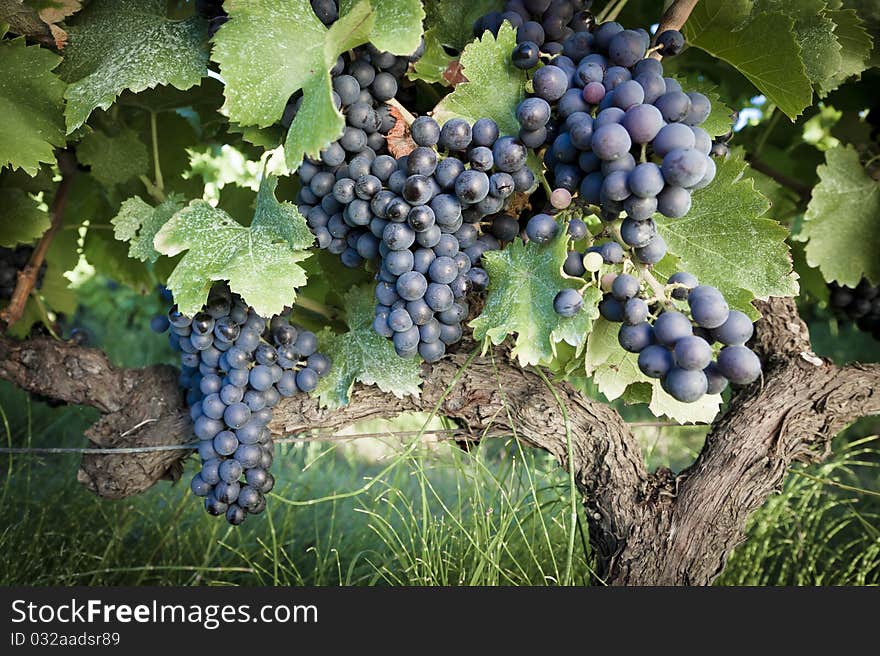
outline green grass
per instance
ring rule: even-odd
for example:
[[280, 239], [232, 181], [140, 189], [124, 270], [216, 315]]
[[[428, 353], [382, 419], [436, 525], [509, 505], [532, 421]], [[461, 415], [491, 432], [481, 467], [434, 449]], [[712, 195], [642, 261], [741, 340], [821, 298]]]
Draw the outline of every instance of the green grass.
[[[79, 456], [0, 456], [0, 585], [526, 585], [589, 584], [592, 580], [592, 562], [580, 500], [575, 498], [576, 521], [572, 525], [570, 479], [546, 453], [523, 448], [513, 440], [491, 440], [467, 452], [452, 444], [429, 445], [391, 437], [331, 443], [319, 442], [279, 445], [274, 469], [278, 482], [266, 513], [235, 529], [205, 513], [186, 485], [196, 466], [192, 457], [180, 483], [161, 482], [141, 496], [119, 501], [100, 500], [75, 481]], [[877, 420], [860, 422], [836, 440], [833, 458], [821, 465], [793, 468], [782, 490], [749, 520], [748, 539], [732, 554], [719, 585], [877, 585], [880, 581], [880, 442], [874, 437], [880, 428]], [[142, 330], [159, 304], [89, 282], [89, 302], [76, 318], [120, 365], [136, 366], [171, 358], [162, 338]], [[49, 408], [8, 385], [0, 383], [0, 442], [10, 446], [86, 446], [83, 431], [97, 418], [96, 411], [77, 407]], [[643, 426], [635, 429], [650, 467], [685, 468], [700, 450], [706, 431], [704, 427]], [[353, 426], [349, 432], [380, 433], [421, 428], [427, 415]], [[652, 419], [645, 411], [628, 407], [624, 412], [630, 421]]]

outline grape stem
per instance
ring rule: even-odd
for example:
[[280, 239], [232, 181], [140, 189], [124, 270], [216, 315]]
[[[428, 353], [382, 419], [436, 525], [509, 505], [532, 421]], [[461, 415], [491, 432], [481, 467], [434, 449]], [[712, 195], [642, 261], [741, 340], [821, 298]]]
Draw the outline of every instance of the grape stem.
[[674, 309], [674, 306], [668, 298], [664, 287], [656, 278], [647, 267], [637, 267], [641, 278], [649, 285], [657, 300], [661, 302], [669, 308]]
[[50, 209], [51, 223], [49, 228], [42, 236], [38, 244], [31, 255], [29, 262], [18, 274], [16, 285], [8, 305], [0, 313], [0, 324], [10, 327], [18, 321], [24, 312], [27, 301], [35, 287], [40, 269], [54, 237], [61, 227], [72, 181], [76, 174], [77, 169], [75, 157], [70, 151], [59, 151], [57, 155], [58, 169], [63, 177], [54, 196]]
[[[676, 30], [680, 31], [683, 27], [699, 0], [675, 0], [669, 8], [664, 13], [655, 34], [658, 36], [668, 30]], [[662, 55], [660, 50], [654, 50], [650, 55], [653, 59], [662, 60]]]

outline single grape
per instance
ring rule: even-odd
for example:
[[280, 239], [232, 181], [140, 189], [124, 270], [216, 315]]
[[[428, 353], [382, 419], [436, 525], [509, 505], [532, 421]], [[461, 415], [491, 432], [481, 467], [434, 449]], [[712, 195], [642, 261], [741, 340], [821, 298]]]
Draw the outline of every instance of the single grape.
[[717, 368], [721, 375], [728, 379], [732, 383], [738, 385], [745, 385], [755, 381], [761, 375], [761, 364], [756, 354], [745, 346], [727, 346], [718, 353]]
[[612, 285], [611, 291], [614, 298], [621, 302], [634, 297], [638, 295], [640, 288], [640, 283], [638, 279], [631, 275], [627, 274], [621, 274], [616, 277]]
[[721, 295], [708, 293], [695, 295], [697, 288], [689, 294], [688, 300], [691, 311], [691, 316], [698, 325], [709, 329], [718, 328], [726, 322], [729, 316], [729, 306]]
[[693, 328], [691, 323], [687, 316], [679, 312], [673, 311], [668, 311], [661, 314], [656, 320], [654, 324], [654, 333], [658, 343], [673, 348], [677, 341], [693, 334]]
[[726, 345], [743, 345], [753, 336], [754, 328], [751, 319], [745, 314], [736, 310], [730, 310], [727, 320], [723, 324], [716, 328], [712, 329], [711, 334], [714, 339]]
[[535, 94], [548, 102], [552, 102], [561, 99], [568, 87], [569, 79], [565, 72], [559, 67], [552, 65], [547, 65], [537, 70], [534, 75], [532, 80]]
[[553, 306], [556, 313], [563, 317], [573, 317], [583, 308], [583, 299], [580, 293], [573, 289], [565, 289], [556, 294], [553, 302]]
[[526, 234], [530, 240], [540, 244], [544, 244], [549, 242], [556, 236], [559, 226], [555, 219], [549, 215], [545, 214], [538, 214], [530, 218], [526, 226]]
[[638, 298], [629, 298], [624, 305], [624, 323], [631, 325], [635, 325], [646, 321], [649, 315], [649, 308], [647, 303], [644, 299]]
[[683, 337], [675, 342], [674, 353], [676, 365], [684, 369], [701, 371], [707, 367], [711, 361], [713, 353], [710, 345], [703, 338], [693, 335]]
[[663, 346], [657, 344], [648, 346], [640, 352], [638, 359], [638, 364], [640, 371], [648, 377], [660, 379], [667, 375], [674, 365], [672, 353], [669, 349]]
[[670, 29], [663, 32], [656, 37], [656, 44], [661, 47], [661, 54], [664, 56], [674, 56], [680, 53], [685, 43], [684, 37], [680, 31], [674, 29]]
[[646, 322], [634, 325], [621, 325], [618, 335], [618, 340], [621, 346], [627, 351], [633, 353], [639, 353], [654, 342], [654, 331], [651, 325]]
[[708, 389], [708, 382], [703, 372], [683, 369], [678, 367], [673, 367], [662, 380], [663, 389], [677, 400], [686, 403], [691, 403], [697, 401], [705, 395]]

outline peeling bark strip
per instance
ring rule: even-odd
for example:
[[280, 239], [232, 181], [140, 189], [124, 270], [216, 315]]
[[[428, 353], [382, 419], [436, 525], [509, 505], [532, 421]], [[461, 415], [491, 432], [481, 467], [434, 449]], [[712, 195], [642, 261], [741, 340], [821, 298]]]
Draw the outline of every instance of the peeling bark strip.
[[[880, 413], [880, 365], [835, 366], [811, 354], [808, 333], [791, 299], [773, 299], [760, 308], [766, 318], [757, 325], [755, 347], [765, 362], [764, 380], [737, 394], [722, 417], [715, 422], [697, 462], [677, 476], [664, 469], [649, 474], [642, 454], [628, 426], [613, 408], [586, 398], [565, 382], [554, 388], [566, 405], [573, 439], [572, 463], [584, 503], [601, 579], [607, 584], [708, 585], [719, 575], [732, 549], [744, 539], [745, 520], [779, 488], [792, 461], [818, 461], [828, 454], [832, 437], [847, 423], [863, 415]], [[100, 447], [168, 445], [188, 440], [191, 424], [178, 390], [176, 370], [162, 366], [131, 370], [115, 368], [102, 352], [44, 338], [19, 343], [0, 337], [0, 376], [27, 390], [69, 402], [96, 406], [104, 415], [86, 434]], [[549, 451], [563, 466], [568, 467], [565, 424], [556, 398], [536, 373], [515, 366], [501, 349], [494, 356], [475, 358], [462, 373], [458, 383], [440, 404], [439, 413], [454, 419], [477, 439], [488, 428], [507, 430], [526, 444]], [[335, 431], [360, 420], [434, 409], [468, 357], [460, 352], [425, 368], [422, 399], [398, 399], [371, 387], [357, 386], [347, 407], [330, 412], [310, 398], [285, 399], [276, 409], [271, 429], [277, 435], [315, 429]], [[141, 492], [162, 478], [178, 479], [187, 453], [172, 451], [141, 454], [84, 456], [78, 479], [102, 497], [120, 498]]]

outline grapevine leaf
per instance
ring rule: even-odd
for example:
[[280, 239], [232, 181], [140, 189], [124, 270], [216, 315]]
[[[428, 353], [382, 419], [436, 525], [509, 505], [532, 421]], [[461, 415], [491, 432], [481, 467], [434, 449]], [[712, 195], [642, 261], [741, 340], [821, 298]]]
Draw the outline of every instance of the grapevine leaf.
[[435, 119], [442, 123], [454, 117], [462, 117], [472, 123], [481, 118], [491, 118], [497, 123], [502, 134], [515, 135], [519, 130], [519, 124], [516, 118], [516, 108], [525, 96], [526, 73], [512, 65], [510, 54], [516, 44], [516, 30], [506, 21], [500, 29], [497, 39], [489, 32], [484, 33], [483, 37], [466, 46], [461, 57], [463, 72], [468, 81], [460, 84], [436, 106], [434, 113]]
[[156, 251], [153, 244], [155, 236], [158, 232], [184, 204], [182, 196], [173, 195], [157, 207], [151, 206], [136, 196], [125, 200], [120, 207], [119, 212], [111, 221], [114, 227], [114, 235], [117, 240], [129, 242], [129, 257], [143, 261], [155, 262], [161, 254]]
[[752, 0], [705, 0], [697, 3], [684, 28], [689, 43], [730, 64], [744, 75], [790, 118], [794, 119], [812, 102], [812, 87], [801, 57], [801, 50], [795, 37], [793, 18], [781, 13], [750, 15]]
[[125, 244], [113, 238], [108, 231], [89, 229], [83, 240], [83, 254], [88, 263], [105, 276], [142, 294], [148, 293], [155, 288], [155, 281], [151, 272], [143, 263], [129, 257], [127, 248]]
[[304, 224], [304, 220], [294, 206], [288, 203], [279, 204], [274, 195], [275, 180], [267, 175], [261, 186], [251, 227], [244, 227], [223, 211], [197, 199], [175, 214], [156, 234], [153, 245], [160, 253], [171, 256], [187, 251], [168, 279], [168, 284], [182, 312], [189, 314], [196, 313], [206, 300], [212, 281], [228, 280], [232, 290], [238, 293], [261, 315], [268, 316], [279, 313], [285, 306], [293, 305], [297, 289], [306, 283], [306, 274], [298, 263], [310, 255], [304, 249], [302, 227], [288, 224]]
[[546, 245], [540, 245], [533, 242], [526, 244], [517, 239], [501, 251], [487, 252], [483, 257], [484, 267], [491, 278], [486, 302], [481, 314], [471, 322], [475, 339], [483, 341], [485, 349], [489, 342], [498, 345], [510, 334], [517, 333], [512, 355], [516, 356], [522, 366], [549, 363], [556, 353], [556, 344], [563, 342], [581, 348], [594, 320], [598, 315], [598, 303], [602, 296], [597, 288], [590, 286], [583, 293], [585, 306], [575, 317], [563, 318], [554, 311], [553, 302], [557, 293], [564, 288], [581, 289], [584, 285], [583, 280], [562, 275], [562, 267], [568, 251], [568, 240], [561, 226], [560, 233], [554, 241]]
[[26, 46], [24, 38], [0, 41], [0, 149], [0, 168], [10, 164], [14, 168], [20, 168], [30, 175], [36, 175], [42, 162], [54, 162], [53, 148], [65, 144], [64, 124], [61, 106], [65, 85], [52, 71], [61, 61], [57, 55], [39, 46]]
[[149, 168], [149, 156], [147, 148], [136, 132], [130, 129], [125, 129], [113, 137], [97, 130], [83, 138], [77, 149], [77, 156], [80, 162], [91, 167], [91, 174], [99, 182], [109, 188], [147, 173]]
[[810, 266], [819, 268], [826, 280], [855, 287], [862, 277], [867, 277], [873, 285], [880, 284], [880, 242], [877, 229], [880, 212], [880, 185], [869, 176], [860, 162], [858, 153], [852, 146], [839, 146], [826, 152], [826, 163], [818, 167], [820, 183], [814, 187], [801, 232], [801, 238], [808, 241], [806, 248], [806, 260]]
[[438, 83], [448, 85], [443, 75], [451, 62], [456, 61], [444, 49], [434, 29], [428, 29], [425, 33], [425, 50], [423, 54], [408, 73], [408, 77], [413, 80], [421, 80], [431, 84]]
[[166, 4], [163, 0], [93, 0], [69, 24], [70, 39], [59, 73], [69, 84], [65, 96], [67, 100], [66, 117], [68, 134], [82, 125], [95, 108], [108, 108], [125, 88], [137, 92], [159, 85], [169, 84], [179, 89], [187, 89], [198, 84], [207, 71], [208, 52], [206, 48], [207, 26], [204, 20], [195, 17], [184, 20], [173, 20], [165, 14]]
[[[375, 15], [368, 0], [361, 0], [328, 29], [316, 17], [308, 0], [238, 0], [226, 4], [231, 19], [215, 36], [214, 58], [220, 65], [225, 80], [226, 110], [231, 121], [247, 126], [267, 127], [280, 120], [290, 96], [301, 89], [304, 94], [302, 104], [292, 124], [285, 143], [285, 154], [289, 168], [297, 167], [305, 154], [318, 156], [320, 150], [339, 136], [344, 129], [344, 119], [333, 103], [329, 71], [335, 63], [339, 54], [367, 41], [375, 21]], [[273, 48], [254, 47], [263, 43], [277, 44]]]
[[[370, 43], [380, 50], [390, 52], [396, 55], [408, 55], [412, 53], [419, 47], [422, 34], [422, 21], [426, 16], [420, 0], [369, 0], [376, 17], [369, 38]], [[340, 4], [340, 12], [345, 13], [349, 12], [356, 0], [343, 0]]]
[[25, 192], [16, 188], [0, 188], [0, 205], [3, 209], [3, 219], [0, 223], [0, 247], [13, 247], [18, 244], [33, 242], [48, 229], [50, 222], [48, 214]]
[[344, 296], [349, 332], [338, 334], [326, 327], [319, 335], [320, 351], [332, 354], [332, 365], [328, 373], [320, 382], [316, 391], [322, 404], [334, 409], [347, 404], [355, 382], [378, 386], [384, 392], [389, 392], [400, 398], [406, 395], [419, 396], [420, 368], [418, 358], [402, 358], [397, 355], [391, 342], [375, 332], [372, 327], [375, 301], [368, 288], [353, 288]]
[[835, 23], [828, 14], [826, 0], [755, 0], [754, 14], [780, 14], [793, 18], [793, 33], [799, 46], [806, 73], [815, 88], [823, 88], [838, 72], [842, 63], [841, 44], [835, 36]]
[[447, 53], [443, 46], [453, 51], [461, 51], [463, 47], [473, 39], [472, 26], [477, 19], [493, 11], [501, 10], [503, 3], [499, 0], [426, 0], [424, 4], [426, 13], [424, 38], [425, 42], [425, 54], [416, 62], [410, 75], [410, 79], [420, 79], [430, 83], [448, 84], [443, 77], [443, 73], [456, 57]]
[[679, 423], [710, 423], [719, 410], [722, 400], [720, 395], [707, 395], [695, 403], [683, 403], [676, 400], [663, 390], [658, 380], [650, 378], [641, 373], [637, 365], [638, 356], [624, 350], [619, 344], [617, 338], [619, 325], [600, 318], [595, 323], [587, 344], [585, 358], [587, 374], [591, 375], [600, 392], [610, 401], [623, 397], [628, 402], [649, 402], [649, 408], [657, 418], [664, 415]]
[[752, 180], [744, 176], [747, 164], [736, 154], [732, 154], [727, 160], [717, 161], [717, 175], [712, 185], [694, 194], [692, 209], [686, 217], [674, 220], [657, 217], [658, 230], [668, 244], [669, 252], [680, 258], [683, 268], [696, 276], [702, 283], [717, 286], [729, 299], [754, 297], [765, 299], [771, 296], [792, 296], [797, 294], [798, 286], [785, 240], [789, 232], [774, 220], [761, 217], [769, 208], [769, 201], [756, 191]]
[[873, 39], [866, 30], [862, 21], [858, 14], [852, 9], [840, 10], [830, 11], [828, 15], [836, 23], [835, 35], [842, 46], [841, 55], [841, 64], [832, 79], [824, 84], [821, 90], [826, 93], [837, 87], [850, 77], [858, 75], [867, 68], [873, 45]]

